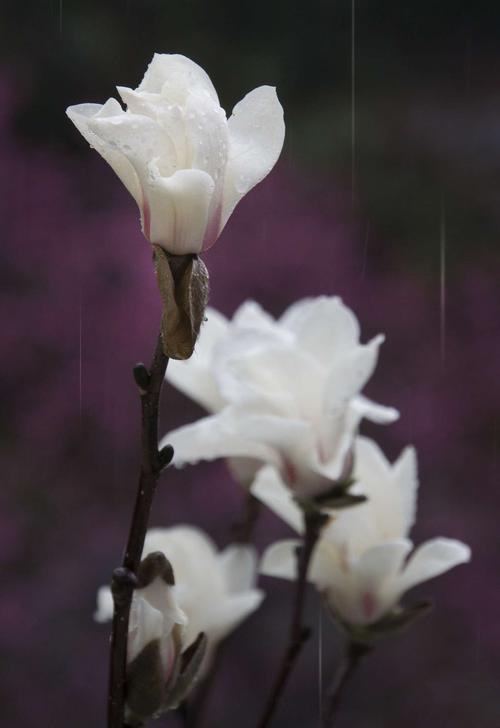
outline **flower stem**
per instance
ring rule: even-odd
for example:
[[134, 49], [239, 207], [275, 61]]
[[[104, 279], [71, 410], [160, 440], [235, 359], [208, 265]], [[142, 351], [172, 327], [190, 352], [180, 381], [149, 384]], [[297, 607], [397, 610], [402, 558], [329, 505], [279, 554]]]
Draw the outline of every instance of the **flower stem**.
[[302, 624], [306, 587], [306, 580], [308, 569], [314, 549], [325, 519], [319, 511], [304, 512], [305, 528], [303, 540], [297, 551], [297, 576], [294, 602], [289, 632], [288, 645], [267, 703], [258, 724], [258, 728], [267, 728], [273, 717], [277, 706], [292, 670], [304, 644], [310, 638], [310, 629]]
[[252, 542], [252, 536], [261, 511], [261, 505], [259, 500], [249, 492], [245, 496], [242, 511], [238, 520], [233, 523], [230, 530], [232, 544], [233, 543], [245, 545]]
[[331, 728], [334, 724], [335, 718], [344, 693], [344, 689], [356, 671], [363, 657], [369, 653], [373, 648], [369, 645], [352, 641], [347, 642], [343, 656], [335, 674], [331, 687], [326, 699], [322, 719], [322, 724], [323, 728]]
[[114, 571], [111, 585], [114, 603], [111, 643], [108, 698], [108, 728], [124, 728], [126, 665], [129, 615], [134, 588], [137, 584], [136, 574], [140, 563], [151, 508], [157, 481], [163, 468], [169, 463], [173, 455], [173, 449], [168, 446], [159, 453], [158, 446], [158, 419], [160, 394], [169, 358], [163, 353], [161, 333], [159, 333], [152, 364], [149, 372], [141, 363], [134, 368], [134, 376], [140, 392], [142, 417], [142, 460], [137, 494], [122, 565]]

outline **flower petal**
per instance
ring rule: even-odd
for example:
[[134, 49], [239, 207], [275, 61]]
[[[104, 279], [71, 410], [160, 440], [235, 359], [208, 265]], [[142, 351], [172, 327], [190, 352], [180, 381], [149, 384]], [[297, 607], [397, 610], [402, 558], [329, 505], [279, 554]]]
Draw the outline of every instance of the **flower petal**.
[[220, 568], [223, 574], [223, 577], [228, 593], [234, 593], [242, 592], [251, 589], [254, 585], [256, 580], [257, 564], [257, 554], [256, 549], [252, 546], [235, 544], [228, 547], [216, 557]]
[[351, 400], [349, 407], [358, 413], [360, 419], [365, 418], [377, 424], [389, 424], [399, 419], [399, 412], [394, 408], [385, 406], [374, 402], [362, 395], [358, 395]]
[[71, 106], [66, 110], [68, 116], [91, 146], [96, 149], [112, 168], [139, 206], [142, 204], [142, 191], [137, 172], [125, 154], [101, 139], [90, 126], [92, 120], [125, 114], [119, 103], [114, 99], [109, 99], [104, 106], [97, 104], [83, 104]]
[[307, 299], [297, 302], [287, 309], [280, 320], [281, 326], [294, 333], [298, 346], [305, 350], [324, 366], [329, 367], [339, 354], [358, 345], [360, 333], [359, 324], [353, 312], [345, 306], [339, 297], [320, 296], [316, 298]]
[[366, 344], [348, 350], [337, 357], [330, 369], [325, 394], [325, 411], [334, 413], [346, 406], [351, 398], [360, 392], [372, 374], [376, 365], [379, 347], [384, 340], [383, 336], [379, 335]]
[[97, 595], [97, 608], [94, 614], [95, 621], [102, 623], [106, 622], [112, 619], [114, 610], [114, 605], [111, 590], [108, 586], [104, 586], [99, 589]]
[[127, 658], [129, 663], [133, 661], [147, 644], [156, 639], [161, 639], [163, 635], [163, 617], [160, 611], [149, 604], [146, 598], [141, 595], [141, 590], [136, 590], [134, 594], [131, 607], [129, 623], [129, 629], [127, 651]]
[[[195, 169], [178, 170], [168, 178], [155, 173], [149, 179], [147, 191], [150, 215], [150, 229], [146, 234], [151, 243], [157, 243], [173, 254], [178, 255], [190, 253], [197, 253], [201, 251], [208, 222], [209, 209], [214, 187], [213, 179], [205, 172]], [[150, 165], [150, 169], [154, 170], [154, 165]]]
[[291, 492], [285, 485], [282, 480], [278, 471], [272, 466], [266, 466], [260, 469], [250, 489], [250, 492], [293, 529], [299, 533], [303, 532], [303, 516], [293, 497]]
[[262, 86], [250, 92], [236, 105], [228, 121], [229, 141], [229, 152], [224, 189], [220, 231], [222, 230], [234, 208], [241, 198], [270, 172], [280, 155], [284, 140], [285, 128], [283, 117], [283, 109], [277, 97], [275, 89], [269, 86]]
[[269, 462], [280, 463], [280, 459], [276, 452], [270, 446], [253, 441], [237, 430], [236, 421], [231, 410], [227, 409], [216, 415], [204, 418], [192, 424], [177, 429], [165, 435], [161, 442], [161, 447], [170, 443], [174, 449], [173, 463], [178, 466], [203, 460], [212, 460], [223, 457], [246, 457]]
[[259, 569], [263, 575], [293, 580], [296, 578], [297, 566], [296, 552], [297, 548], [300, 544], [300, 540], [285, 540], [274, 543], [266, 549], [262, 557]]
[[179, 98], [183, 99], [187, 89], [197, 89], [210, 95], [218, 103], [218, 97], [214, 87], [208, 75], [200, 66], [190, 59], [180, 54], [161, 54], [155, 53], [137, 90], [153, 93], [160, 93], [174, 100]]
[[252, 613], [257, 610], [263, 600], [265, 595], [262, 590], [255, 589], [251, 589], [240, 593], [231, 595], [221, 603], [218, 610], [213, 613], [211, 624], [206, 628], [211, 637], [213, 642], [218, 642], [223, 639], [238, 626], [245, 619]]
[[213, 375], [211, 367], [214, 348], [227, 335], [228, 323], [226, 318], [216, 310], [209, 307], [206, 311], [206, 320], [202, 325], [199, 337], [195, 346], [194, 354], [187, 360], [172, 360], [167, 370], [166, 379], [171, 384], [210, 412], [218, 412], [224, 405], [224, 399], [220, 394]]
[[401, 593], [424, 581], [435, 577], [462, 563], [469, 562], [471, 555], [471, 550], [467, 545], [457, 540], [444, 538], [436, 538], [421, 545], [410, 558], [399, 581]]

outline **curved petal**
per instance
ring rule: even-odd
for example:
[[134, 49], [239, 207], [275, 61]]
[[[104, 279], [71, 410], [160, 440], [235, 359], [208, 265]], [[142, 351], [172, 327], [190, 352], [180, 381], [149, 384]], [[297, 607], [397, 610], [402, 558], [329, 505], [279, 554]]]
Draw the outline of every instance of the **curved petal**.
[[224, 110], [208, 96], [197, 93], [188, 92], [184, 115], [184, 119], [189, 162], [188, 166], [206, 172], [213, 179], [214, 189], [209, 212], [209, 219], [204, 241], [204, 249], [208, 248], [215, 242], [219, 233], [225, 170], [227, 162], [228, 146], [228, 130], [226, 116]]
[[401, 593], [424, 581], [435, 577], [462, 563], [469, 562], [471, 555], [471, 550], [467, 545], [457, 540], [444, 538], [436, 538], [425, 543], [416, 550], [409, 560], [399, 581]]
[[169, 137], [156, 121], [146, 116], [122, 111], [120, 106], [121, 114], [103, 116], [99, 115], [92, 117], [88, 122], [90, 130], [109, 148], [119, 152], [128, 159], [134, 168], [141, 184], [144, 188], [148, 177], [148, 165], [151, 159], [161, 160], [161, 174], [170, 175], [175, 169], [176, 157], [173, 145]]
[[273, 335], [280, 335], [280, 329], [275, 320], [271, 315], [266, 312], [258, 302], [252, 300], [248, 300], [241, 304], [235, 312], [232, 320], [232, 324], [235, 329], [250, 329], [262, 332], [267, 332]]
[[388, 580], [392, 579], [401, 572], [404, 562], [412, 547], [412, 542], [407, 539], [397, 539], [374, 545], [362, 554], [352, 567], [363, 587], [363, 590], [370, 590], [377, 591]]
[[411, 447], [406, 447], [392, 467], [393, 476], [398, 484], [401, 502], [402, 514], [406, 531], [407, 533], [414, 524], [416, 519], [418, 480], [417, 457], [415, 448]]
[[257, 553], [255, 547], [248, 545], [241, 545], [235, 544], [229, 546], [217, 556], [218, 564], [222, 572], [225, 585], [229, 593], [234, 594], [251, 589], [254, 585], [256, 580], [257, 564]]
[[384, 340], [384, 335], [379, 335], [365, 345], [360, 345], [338, 356], [330, 368], [325, 393], [325, 411], [334, 413], [340, 409], [344, 408], [352, 397], [360, 392], [374, 371], [377, 361], [379, 347]]
[[201, 252], [208, 221], [209, 209], [214, 187], [213, 179], [205, 172], [195, 169], [178, 170], [170, 178], [154, 174], [148, 181], [147, 194], [149, 205], [150, 221], [149, 232], [145, 230], [147, 236], [151, 243], [157, 243], [175, 255]]
[[356, 346], [359, 341], [360, 331], [357, 319], [351, 310], [345, 306], [339, 297], [320, 296], [316, 298], [307, 299], [297, 302], [287, 309], [280, 320], [280, 325], [294, 333], [298, 346], [305, 350], [324, 366], [329, 367], [339, 354]]
[[257, 610], [263, 600], [265, 595], [263, 591], [256, 589], [251, 589], [240, 593], [231, 595], [220, 604], [218, 609], [213, 615], [212, 622], [207, 627], [207, 631], [214, 641], [217, 642], [223, 639], [231, 632], [235, 629], [252, 613]]
[[190, 59], [180, 54], [161, 54], [155, 53], [137, 90], [153, 93], [161, 93], [172, 100], [183, 99], [187, 89], [197, 88], [211, 96], [218, 103], [218, 97], [214, 87], [208, 75], [200, 66]]
[[297, 505], [290, 490], [284, 484], [277, 469], [272, 466], [266, 466], [260, 469], [250, 489], [250, 492], [293, 529], [300, 534], [303, 530], [303, 517], [300, 509]]
[[283, 109], [277, 97], [275, 89], [269, 86], [262, 86], [250, 92], [236, 105], [228, 122], [229, 141], [228, 160], [224, 188], [220, 230], [222, 230], [234, 208], [241, 198], [270, 172], [280, 155], [284, 140], [285, 128], [283, 117]]
[[94, 614], [95, 621], [102, 623], [109, 621], [113, 618], [114, 605], [110, 587], [104, 586], [99, 589], [97, 595], [97, 608]]
[[300, 544], [300, 540], [284, 540], [275, 543], [266, 549], [262, 557], [259, 569], [263, 575], [292, 580], [296, 580], [297, 567], [296, 550]]
[[130, 612], [129, 629], [127, 651], [127, 658], [129, 663], [133, 661], [147, 644], [156, 639], [160, 640], [163, 636], [163, 616], [159, 610], [151, 606], [138, 590], [134, 594]]
[[274, 462], [279, 465], [280, 459], [276, 452], [270, 446], [253, 441], [237, 430], [236, 424], [237, 420], [233, 419], [231, 411], [225, 410], [219, 414], [204, 418], [191, 425], [179, 428], [167, 434], [161, 441], [161, 447], [170, 443], [174, 449], [173, 465], [179, 466], [204, 460], [212, 460], [223, 457], [246, 457], [267, 462]]
[[92, 120], [125, 114], [119, 103], [114, 99], [109, 99], [104, 106], [97, 104], [81, 104], [68, 107], [66, 113], [70, 119], [87, 141], [105, 160], [112, 168], [139, 206], [142, 204], [142, 194], [141, 185], [135, 169], [125, 154], [102, 139], [90, 126]]
[[219, 392], [211, 367], [214, 348], [226, 336], [229, 325], [227, 319], [217, 311], [209, 307], [206, 311], [206, 318], [201, 328], [200, 334], [196, 343], [194, 354], [187, 360], [172, 360], [169, 364], [166, 375], [167, 381], [179, 390], [210, 412], [217, 412], [223, 408], [225, 401]]
[[399, 412], [395, 408], [384, 406], [374, 402], [362, 395], [358, 395], [351, 400], [349, 407], [352, 409], [359, 415], [360, 419], [365, 418], [377, 424], [389, 424], [399, 419]]

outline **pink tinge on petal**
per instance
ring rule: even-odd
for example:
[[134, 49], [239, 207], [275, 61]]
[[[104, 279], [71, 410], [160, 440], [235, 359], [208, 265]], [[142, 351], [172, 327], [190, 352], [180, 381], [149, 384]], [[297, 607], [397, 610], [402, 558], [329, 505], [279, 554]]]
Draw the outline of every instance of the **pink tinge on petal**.
[[371, 619], [374, 615], [376, 611], [376, 600], [374, 595], [370, 592], [367, 592], [362, 595], [362, 608], [365, 619]]
[[219, 236], [220, 232], [220, 228], [222, 207], [220, 203], [219, 203], [207, 226], [204, 237], [203, 242], [203, 250], [208, 250], [216, 241]]
[[289, 460], [285, 459], [283, 464], [283, 468], [286, 481], [289, 487], [293, 487], [297, 482], [297, 470], [295, 465]]
[[151, 216], [150, 207], [148, 202], [144, 197], [142, 206], [143, 226], [143, 231], [145, 236], [148, 240], [150, 239], [151, 221]]

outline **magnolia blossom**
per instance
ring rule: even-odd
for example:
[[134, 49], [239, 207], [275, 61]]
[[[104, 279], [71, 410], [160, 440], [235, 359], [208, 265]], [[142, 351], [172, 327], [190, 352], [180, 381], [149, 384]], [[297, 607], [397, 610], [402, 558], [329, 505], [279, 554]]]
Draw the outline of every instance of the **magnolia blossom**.
[[393, 422], [398, 416], [396, 410], [376, 404], [360, 394], [376, 365], [379, 347], [385, 337], [378, 335], [366, 344], [361, 344], [358, 320], [339, 298], [323, 296], [296, 302], [276, 321], [254, 302], [243, 303], [230, 322], [210, 308], [193, 356], [187, 362], [172, 362], [167, 373], [168, 380], [214, 414], [195, 423], [170, 432], [162, 442], [173, 444], [175, 465], [220, 457], [237, 458], [253, 462], [244, 475], [253, 477], [260, 462], [276, 465], [289, 487], [301, 495], [315, 495], [331, 487], [331, 482], [347, 475], [350, 467], [352, 443], [361, 419], [365, 417], [377, 423]]
[[[142, 557], [157, 551], [164, 553], [173, 567], [175, 582], [172, 593], [180, 609], [177, 615], [186, 614], [183, 623], [183, 645], [190, 645], [202, 631], [208, 637], [208, 651], [222, 640], [259, 606], [263, 598], [263, 592], [255, 588], [256, 572], [256, 553], [251, 546], [230, 546], [219, 553], [211, 540], [199, 529], [188, 526], [178, 526], [167, 529], [150, 529], [147, 534]], [[102, 587], [98, 593], [96, 620], [101, 622], [111, 619], [113, 610], [112, 597], [108, 587]], [[163, 605], [166, 610], [171, 608], [165, 592], [152, 606], [156, 606], [164, 598]], [[131, 644], [129, 636], [129, 651], [136, 640]], [[138, 591], [136, 595], [144, 596]]]
[[117, 100], [111, 98], [104, 105], [84, 104], [68, 107], [67, 114], [85, 138], [111, 166], [139, 206], [143, 233], [149, 241], [160, 245], [174, 255], [197, 253], [211, 246], [220, 234], [238, 201], [269, 173], [279, 157], [284, 141], [283, 111], [273, 87], [262, 86], [251, 91], [235, 106], [231, 117], [227, 119], [211, 80], [202, 68], [182, 55], [155, 54], [138, 89], [118, 87], [119, 95], [128, 108], [125, 112]]
[[[416, 455], [413, 448], [406, 448], [396, 462], [391, 465], [373, 440], [357, 437], [355, 445], [354, 485], [351, 492], [367, 495], [366, 503], [330, 514], [332, 519], [323, 530], [312, 559], [308, 578], [325, 597], [333, 613], [350, 625], [370, 625], [396, 609], [403, 593], [417, 584], [446, 572], [451, 568], [470, 559], [470, 548], [459, 541], [443, 538], [432, 539], [414, 550], [408, 534], [415, 520], [416, 510], [417, 472]], [[260, 471], [252, 488], [253, 493], [296, 530], [301, 531], [303, 520], [299, 509], [274, 468], [267, 466]], [[277, 542], [266, 550], [261, 563], [261, 572], [269, 576], [296, 579], [296, 540]]]

